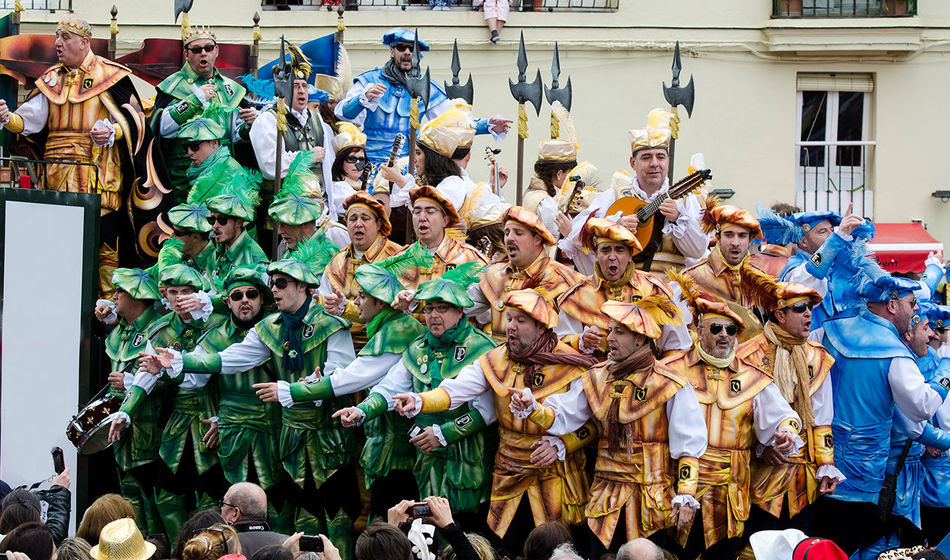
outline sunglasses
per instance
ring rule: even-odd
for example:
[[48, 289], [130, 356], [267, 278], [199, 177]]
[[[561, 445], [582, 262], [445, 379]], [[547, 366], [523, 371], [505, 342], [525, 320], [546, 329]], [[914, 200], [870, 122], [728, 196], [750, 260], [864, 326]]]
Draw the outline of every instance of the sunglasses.
[[202, 51], [210, 53], [217, 47], [213, 44], [211, 45], [190, 47], [186, 47], [192, 54], [197, 55], [201, 53]]
[[214, 226], [216, 222], [223, 226], [227, 225], [231, 218], [228, 216], [223, 215], [219, 216], [210, 216], [206, 219], [210, 225]]
[[173, 235], [177, 237], [181, 237], [190, 234], [191, 232], [189, 231], [176, 228], [173, 228]]
[[271, 287], [275, 287], [279, 289], [286, 289], [290, 281], [286, 278], [276, 278], [270, 280], [269, 284]]
[[187, 152], [197, 152], [201, 146], [201, 141], [197, 142], [188, 142], [184, 144], [184, 147]]
[[414, 50], [414, 46], [412, 44], [408, 44], [402, 43], [403, 44], [398, 44], [393, 47], [398, 51], [396, 52], [403, 52], [407, 51], [411, 52]]
[[423, 314], [429, 314], [433, 312], [436, 312], [440, 314], [443, 314], [449, 311], [453, 307], [448, 304], [427, 304], [423, 309]]
[[355, 164], [362, 162], [365, 163], [368, 159], [364, 157], [351, 156], [347, 156], [343, 159], [346, 163]]
[[792, 306], [789, 306], [787, 309], [795, 313], [800, 314], [804, 313], [807, 309], [809, 311], [813, 309], [813, 304], [809, 303], [802, 302]]
[[714, 335], [718, 335], [725, 329], [726, 334], [730, 336], [734, 336], [737, 332], [737, 328], [735, 324], [725, 325], [717, 323], [712, 323], [708, 328], [710, 333]]
[[232, 302], [238, 302], [245, 298], [245, 297], [249, 300], [256, 300], [260, 294], [258, 290], [254, 289], [250, 289], [246, 291], [233, 291], [229, 296]]

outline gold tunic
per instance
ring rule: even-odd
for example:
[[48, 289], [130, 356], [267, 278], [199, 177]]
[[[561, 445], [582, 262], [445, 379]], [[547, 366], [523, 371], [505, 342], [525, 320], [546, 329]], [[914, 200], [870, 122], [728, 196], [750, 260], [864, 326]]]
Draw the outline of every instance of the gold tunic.
[[[771, 379], [760, 369], [736, 359], [724, 370], [704, 363], [695, 348], [664, 358], [663, 363], [688, 380], [693, 387], [705, 417], [708, 433], [708, 445], [706, 453], [700, 458], [697, 498], [700, 502], [705, 541], [707, 548], [722, 539], [740, 536], [749, 513], [750, 501], [750, 451], [758, 442], [754, 427], [753, 398], [771, 383]], [[786, 425], [797, 434], [799, 426], [793, 419], [788, 419]], [[680, 531], [680, 537], [685, 539], [689, 530]]]
[[359, 311], [355, 301], [359, 291], [359, 286], [354, 280], [355, 270], [363, 264], [372, 263], [385, 259], [400, 252], [403, 247], [380, 235], [361, 257], [357, 258], [352, 243], [335, 255], [325, 269], [325, 273], [331, 288], [342, 293], [347, 300], [344, 310], [343, 317], [352, 323], [350, 330], [353, 338], [354, 347], [357, 353], [367, 342], [365, 324], [359, 323], [358, 318]]
[[[563, 437], [567, 453], [565, 461], [557, 461], [548, 467], [538, 467], [531, 462], [532, 445], [546, 435], [545, 431], [531, 420], [514, 417], [509, 408], [509, 387], [524, 388], [524, 367], [509, 360], [507, 346], [502, 345], [482, 356], [478, 361], [492, 389], [499, 430], [500, 441], [495, 460], [488, 525], [498, 536], [503, 537], [515, 514], [523, 495], [527, 494], [535, 524], [558, 520], [568, 524], [579, 524], [584, 518], [584, 507], [588, 500], [589, 482], [584, 471], [585, 457], [581, 448], [596, 437], [595, 431], [589, 422], [571, 435]], [[540, 404], [551, 394], [566, 392], [572, 381], [581, 376], [584, 368], [566, 365], [548, 365], [533, 375], [530, 385], [531, 391]], [[569, 347], [560, 342], [554, 349], [555, 353], [575, 352]]]
[[583, 275], [551, 259], [543, 250], [533, 263], [524, 269], [518, 269], [506, 261], [489, 266], [480, 279], [479, 286], [491, 308], [491, 333], [497, 342], [501, 343], [505, 341], [504, 296], [510, 291], [530, 288], [536, 291], [549, 302], [555, 303], [560, 296], [585, 279]]
[[[707, 258], [683, 270], [683, 273], [694, 279], [703, 293], [715, 300], [734, 303], [746, 308], [750, 308], [754, 305], [751, 292], [743, 289], [741, 264], [735, 267], [727, 266], [718, 248], [713, 248]], [[750, 258], [746, 256], [744, 260], [746, 261]]]
[[[694, 495], [696, 488], [698, 459], [684, 456], [675, 470], [669, 448], [669, 426], [665, 405], [688, 381], [661, 363], [656, 363], [652, 369], [629, 375], [623, 379], [611, 380], [606, 367], [598, 367], [585, 372], [582, 377], [585, 393], [599, 431], [598, 450], [590, 501], [585, 512], [590, 529], [606, 547], [611, 543], [622, 510], [625, 506], [626, 541], [652, 534], [673, 524], [671, 503], [675, 493]], [[625, 429], [630, 447], [622, 453], [611, 452], [607, 437], [608, 415], [613, 402], [619, 399], [618, 419]], [[678, 487], [674, 493], [673, 478], [678, 480]]]
[[[833, 443], [830, 425], [805, 426], [800, 435], [805, 442], [805, 447], [788, 457], [788, 463], [773, 467], [761, 460], [753, 459], [751, 466], [751, 501], [775, 517], [780, 517], [784, 501], [787, 495], [789, 515], [794, 516], [818, 498], [817, 468], [823, 465], [833, 464]], [[738, 348], [737, 356], [740, 360], [764, 371], [771, 380], [776, 350], [776, 346], [768, 341], [762, 333]], [[804, 344], [810, 382], [808, 394], [811, 398], [827, 377], [834, 360], [828, 352], [819, 344], [809, 340]]]
[[[487, 264], [486, 258], [472, 246], [456, 239], [446, 233], [442, 241], [433, 254], [434, 259], [433, 266], [428, 268], [418, 267], [407, 270], [400, 275], [401, 282], [409, 289], [414, 289], [420, 284], [431, 279], [440, 277], [446, 271], [466, 262], [477, 261], [483, 265]], [[424, 324], [424, 316], [420, 310], [412, 314]]]

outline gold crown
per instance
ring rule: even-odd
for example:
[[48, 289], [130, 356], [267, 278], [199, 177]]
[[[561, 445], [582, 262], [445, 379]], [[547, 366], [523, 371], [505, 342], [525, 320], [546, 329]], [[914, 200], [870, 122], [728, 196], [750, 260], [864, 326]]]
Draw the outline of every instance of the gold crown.
[[203, 39], [209, 39], [215, 42], [217, 42], [216, 36], [212, 29], [208, 26], [192, 26], [187, 32], [183, 34], [183, 42], [185, 46], [196, 40]]
[[91, 27], [87, 21], [76, 17], [69, 16], [61, 19], [57, 25], [57, 30], [63, 30], [88, 39], [92, 37], [92, 32]]

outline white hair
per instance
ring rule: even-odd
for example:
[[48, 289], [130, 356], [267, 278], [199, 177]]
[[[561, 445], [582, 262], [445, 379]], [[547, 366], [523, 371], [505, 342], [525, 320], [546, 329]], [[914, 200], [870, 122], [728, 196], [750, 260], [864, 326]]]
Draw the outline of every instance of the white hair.
[[563, 543], [554, 548], [550, 557], [550, 560], [584, 560], [578, 554], [574, 548], [570, 543]]

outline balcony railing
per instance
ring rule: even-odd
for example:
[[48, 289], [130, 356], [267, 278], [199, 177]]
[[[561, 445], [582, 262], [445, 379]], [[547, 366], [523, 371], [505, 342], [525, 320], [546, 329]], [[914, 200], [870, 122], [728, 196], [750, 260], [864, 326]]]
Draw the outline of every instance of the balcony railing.
[[[24, 9], [28, 11], [32, 10], [49, 11], [72, 11], [72, 0], [21, 0]], [[15, 7], [15, 0], [0, 0], [0, 10], [13, 10]]]
[[[262, 0], [262, 6], [282, 10], [307, 9], [322, 9], [335, 10], [342, 4], [346, 10], [373, 9], [418, 9], [431, 7], [428, 0]], [[511, 9], [519, 11], [545, 11], [549, 12], [558, 11], [614, 11], [618, 9], [620, 0], [513, 0]], [[477, 10], [481, 2], [477, 0], [458, 0], [454, 3], [450, 3], [452, 10]]]
[[855, 213], [868, 217], [873, 216], [873, 192], [869, 185], [870, 175], [869, 170], [876, 142], [872, 141], [802, 141], [797, 143], [798, 160], [797, 164], [796, 203], [803, 211], [821, 211], [830, 210], [843, 214], [851, 204]]
[[773, 17], [780, 18], [853, 18], [914, 16], [917, 12], [917, 0], [773, 0]]

